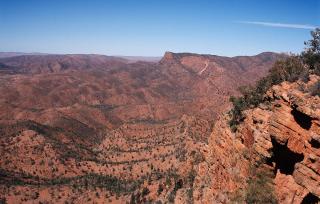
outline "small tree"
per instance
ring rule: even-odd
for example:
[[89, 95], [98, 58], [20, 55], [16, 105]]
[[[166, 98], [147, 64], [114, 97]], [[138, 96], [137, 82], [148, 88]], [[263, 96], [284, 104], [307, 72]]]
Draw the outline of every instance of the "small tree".
[[320, 75], [320, 28], [316, 28], [313, 32], [312, 30], [311, 33], [312, 39], [303, 43], [308, 47], [306, 47], [304, 52], [302, 52], [302, 56], [304, 60], [304, 62], [308, 65], [310, 69], [315, 71], [316, 74]]

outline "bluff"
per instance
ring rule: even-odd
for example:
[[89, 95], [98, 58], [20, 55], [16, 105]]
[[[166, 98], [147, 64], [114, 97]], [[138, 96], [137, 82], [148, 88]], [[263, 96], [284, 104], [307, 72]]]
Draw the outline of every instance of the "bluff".
[[204, 150], [205, 154], [205, 161], [199, 165], [197, 177], [195, 183], [195, 200], [199, 203], [210, 203], [214, 202], [223, 203], [233, 201], [243, 202], [247, 199], [250, 182], [250, 177], [256, 177], [252, 173], [253, 168], [267, 169], [272, 172], [270, 184], [279, 203], [315, 203], [320, 201], [320, 117], [319, 76], [311, 75], [309, 81], [299, 81], [292, 83], [286, 82], [272, 87], [265, 95], [265, 101], [256, 108], [245, 111], [245, 119], [239, 126], [237, 132], [233, 133], [228, 126], [228, 115], [222, 116], [215, 125], [208, 144]]

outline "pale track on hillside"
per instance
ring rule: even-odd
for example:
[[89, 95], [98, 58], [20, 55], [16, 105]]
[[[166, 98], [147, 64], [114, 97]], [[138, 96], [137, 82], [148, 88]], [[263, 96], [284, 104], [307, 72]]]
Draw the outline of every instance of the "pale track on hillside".
[[209, 63], [208, 59], [205, 63], [205, 67], [199, 72], [198, 73], [200, 76], [208, 67]]

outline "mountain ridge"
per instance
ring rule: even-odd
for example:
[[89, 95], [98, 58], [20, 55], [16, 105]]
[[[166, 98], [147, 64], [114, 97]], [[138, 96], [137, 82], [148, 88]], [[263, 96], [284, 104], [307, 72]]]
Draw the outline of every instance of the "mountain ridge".
[[95, 55], [41, 55], [19, 56], [0, 59], [0, 95], [0, 147], [2, 156], [0, 160], [0, 193], [6, 197], [8, 202], [42, 201], [46, 198], [58, 203], [73, 202], [74, 197], [83, 203], [98, 199], [102, 202], [123, 203], [133, 200], [137, 203], [160, 200], [193, 199], [188, 189], [193, 189], [198, 165], [204, 160], [213, 122], [230, 107], [229, 96], [239, 94], [236, 87], [252, 84], [271, 69], [275, 61], [282, 58], [281, 55], [239, 58], [228, 58], [202, 55], [182, 54], [171, 62], [131, 62], [118, 58]]

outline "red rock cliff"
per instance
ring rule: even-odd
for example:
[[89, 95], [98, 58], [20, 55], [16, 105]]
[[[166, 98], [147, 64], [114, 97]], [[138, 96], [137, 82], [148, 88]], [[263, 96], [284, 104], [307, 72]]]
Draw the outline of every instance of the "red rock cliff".
[[250, 165], [251, 164], [263, 161], [262, 165], [268, 166], [274, 171], [273, 182], [276, 198], [279, 203], [306, 203], [319, 202], [320, 194], [320, 97], [312, 93], [315, 87], [319, 82], [320, 77], [312, 75], [307, 83], [300, 81], [293, 83], [285, 82], [271, 88], [266, 95], [266, 102], [256, 108], [245, 111], [246, 119], [240, 124], [238, 132], [232, 133], [227, 124], [228, 120], [227, 116], [223, 117], [215, 124], [215, 128], [210, 137], [208, 146], [206, 148], [206, 160], [199, 167], [198, 172], [198, 176], [195, 183], [195, 192], [194, 199], [200, 203], [229, 203], [233, 194], [241, 189], [246, 189]]

